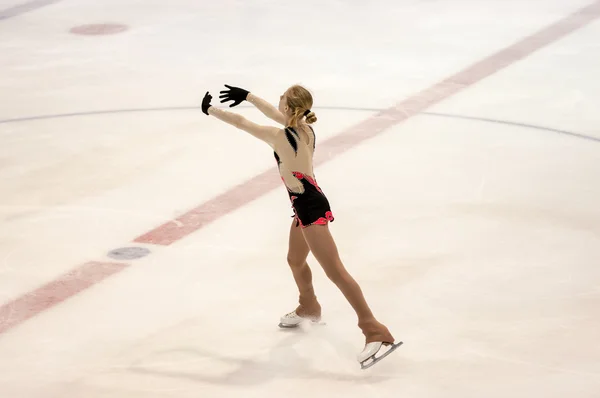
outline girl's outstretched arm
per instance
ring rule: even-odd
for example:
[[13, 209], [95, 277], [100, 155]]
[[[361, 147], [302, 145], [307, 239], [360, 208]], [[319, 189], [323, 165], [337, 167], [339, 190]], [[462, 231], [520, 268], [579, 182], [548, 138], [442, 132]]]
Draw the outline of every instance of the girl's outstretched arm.
[[228, 89], [220, 92], [221, 103], [224, 103], [228, 101], [234, 101], [229, 107], [233, 107], [238, 105], [245, 100], [252, 104], [267, 117], [284, 126], [286, 125], [286, 120], [283, 114], [275, 107], [263, 99], [242, 88], [225, 85]]
[[251, 93], [249, 93], [247, 97], [247, 101], [251, 103], [266, 116], [271, 119], [277, 122], [283, 126], [285, 126], [286, 122], [285, 116], [276, 108], [265, 100]]
[[207, 115], [211, 115], [237, 128], [247, 132], [267, 143], [271, 146], [273, 146], [276, 137], [280, 130], [279, 128], [268, 126], [262, 126], [250, 121], [242, 116], [231, 112], [213, 107], [210, 103], [212, 97], [207, 91], [202, 103], [202, 111]]

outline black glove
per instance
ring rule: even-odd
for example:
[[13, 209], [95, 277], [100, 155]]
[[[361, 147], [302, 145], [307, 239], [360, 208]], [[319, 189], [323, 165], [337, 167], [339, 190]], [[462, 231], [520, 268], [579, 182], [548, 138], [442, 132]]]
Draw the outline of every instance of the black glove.
[[232, 107], [237, 106], [242, 102], [246, 100], [249, 93], [250, 92], [241, 88], [229, 86], [230, 85], [224, 85], [230, 90], [225, 90], [220, 92], [220, 98], [222, 98], [220, 102], [223, 103], [229, 101], [235, 101], [229, 106]]
[[210, 115], [208, 113], [208, 109], [212, 106], [210, 103], [212, 99], [212, 96], [207, 91], [203, 99], [201, 109], [202, 107], [202, 110], [206, 115]]

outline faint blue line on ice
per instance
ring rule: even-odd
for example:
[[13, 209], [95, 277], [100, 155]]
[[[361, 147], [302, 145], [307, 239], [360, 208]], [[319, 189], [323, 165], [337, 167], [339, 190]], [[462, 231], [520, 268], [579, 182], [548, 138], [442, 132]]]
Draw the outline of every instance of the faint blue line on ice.
[[600, 143], [600, 137], [595, 137], [569, 131], [536, 125], [518, 122], [513, 122], [504, 120], [485, 118], [468, 116], [445, 114], [441, 113], [425, 112], [426, 115], [452, 118], [469, 120], [485, 122], [508, 125], [525, 128], [534, 129], [562, 134], [572, 136], [577, 138], [595, 141]]
[[[40, 120], [101, 115], [107, 115], [125, 113], [148, 112], [182, 111], [193, 110], [200, 110], [200, 107], [168, 107], [127, 109], [105, 110], [43, 115], [25, 117], [0, 120], [0, 124], [4, 124], [24, 122]], [[497, 119], [460, 115], [431, 112], [423, 112], [421, 115], [459, 119], [491, 123], [550, 132], [566, 135], [576, 138], [598, 142], [600, 143], [600, 137], [596, 137], [554, 128], [531, 124]], [[384, 109], [363, 107], [329, 106], [321, 106], [314, 109], [349, 111], [379, 112]], [[248, 108], [251, 106], [240, 106], [237, 108]]]
[[19, 16], [28, 12], [34, 11], [41, 8], [58, 2], [62, 0], [34, 0], [29, 2], [17, 5], [4, 10], [0, 10], [0, 21], [8, 19]]

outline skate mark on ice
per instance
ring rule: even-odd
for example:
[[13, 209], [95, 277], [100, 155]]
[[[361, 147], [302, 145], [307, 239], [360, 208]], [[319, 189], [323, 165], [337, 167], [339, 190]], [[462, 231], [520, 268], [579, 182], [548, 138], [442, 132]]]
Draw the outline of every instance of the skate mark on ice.
[[571, 369], [547, 365], [540, 363], [521, 360], [518, 359], [501, 357], [493, 355], [485, 354], [477, 351], [473, 351], [472, 354], [482, 358], [488, 359], [500, 362], [522, 365], [558, 372], [562, 373], [573, 374], [583, 376], [590, 377], [594, 380], [600, 380], [600, 373], [589, 372], [585, 372]]
[[[134, 362], [128, 369], [132, 373], [185, 380], [195, 382], [231, 386], [231, 385], [248, 386], [268, 383], [276, 379], [331, 380], [361, 384], [367, 384], [380, 383], [393, 377], [383, 373], [363, 375], [357, 374], [356, 363], [349, 362], [348, 372], [335, 372], [323, 369], [311, 369], [311, 362], [319, 362], [319, 353], [310, 358], [301, 357], [298, 350], [294, 349], [293, 344], [303, 340], [303, 335], [295, 334], [282, 340], [276, 345], [269, 349], [267, 359], [237, 357], [210, 351], [199, 348], [177, 348], [155, 352], [149, 357]], [[221, 375], [217, 376], [182, 370], [173, 370], [174, 362], [168, 362], [168, 369], [162, 369], [158, 366], [152, 364], [153, 360], [170, 354], [186, 354], [198, 361], [206, 359], [220, 363], [235, 366], [234, 370], [226, 371]], [[315, 345], [315, 352], [322, 352], [317, 350]], [[162, 363], [167, 363], [163, 358]], [[327, 358], [328, 364], [331, 358]]]

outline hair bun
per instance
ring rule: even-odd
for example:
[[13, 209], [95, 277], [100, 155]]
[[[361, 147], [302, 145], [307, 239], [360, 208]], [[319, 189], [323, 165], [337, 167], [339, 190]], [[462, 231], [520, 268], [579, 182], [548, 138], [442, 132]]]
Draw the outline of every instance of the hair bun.
[[317, 120], [317, 118], [314, 112], [313, 111], [309, 111], [306, 115], [306, 122], [309, 124], [315, 123]]

